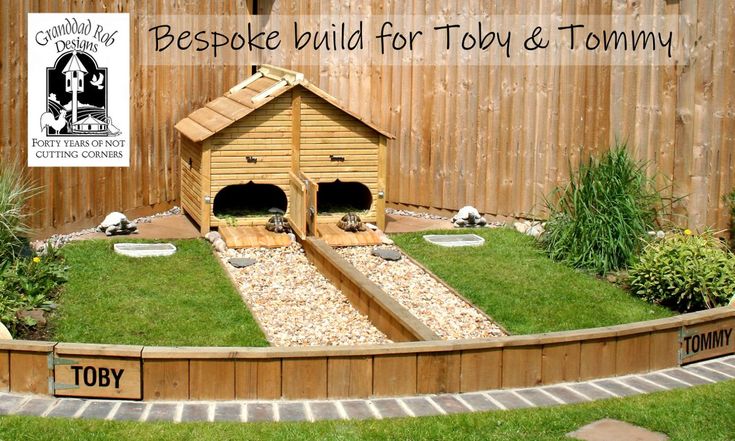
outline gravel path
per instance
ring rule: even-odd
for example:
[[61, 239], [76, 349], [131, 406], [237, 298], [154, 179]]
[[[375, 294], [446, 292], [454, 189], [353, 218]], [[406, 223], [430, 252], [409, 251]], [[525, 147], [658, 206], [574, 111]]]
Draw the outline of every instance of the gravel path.
[[[476, 309], [454, 294], [430, 275], [405, 257], [404, 252], [400, 261], [386, 261], [379, 257], [371, 255], [372, 247], [351, 247], [337, 249], [338, 253], [422, 321], [443, 339], [460, 339], [498, 337], [505, 335], [499, 327]], [[389, 246], [388, 248], [401, 252], [396, 246]]]
[[[258, 320], [274, 346], [347, 345], [362, 344], [387, 343], [391, 341], [352, 306], [347, 298], [309, 263], [300, 245], [294, 244], [289, 247], [276, 249], [257, 248], [253, 249], [231, 250], [218, 254], [237, 281], [242, 297]], [[247, 257], [256, 259], [257, 264], [237, 270], [226, 262], [231, 257]]]

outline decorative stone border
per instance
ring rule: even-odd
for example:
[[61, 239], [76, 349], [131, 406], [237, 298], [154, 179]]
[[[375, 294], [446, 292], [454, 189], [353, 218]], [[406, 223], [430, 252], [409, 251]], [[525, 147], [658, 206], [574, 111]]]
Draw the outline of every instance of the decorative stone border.
[[0, 341], [0, 391], [54, 395], [157, 400], [244, 400], [361, 398], [426, 394], [467, 393], [486, 390], [524, 388], [642, 373], [676, 367], [697, 361], [735, 353], [735, 307], [729, 306], [665, 319], [602, 328], [482, 340], [430, 341], [344, 347], [254, 348], [194, 347], [190, 348], [125, 346], [19, 341]]

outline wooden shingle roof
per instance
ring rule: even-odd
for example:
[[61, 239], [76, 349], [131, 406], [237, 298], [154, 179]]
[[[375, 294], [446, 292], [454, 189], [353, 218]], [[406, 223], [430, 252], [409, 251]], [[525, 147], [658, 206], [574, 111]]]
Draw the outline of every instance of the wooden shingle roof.
[[175, 125], [176, 129], [193, 142], [203, 141], [237, 121], [243, 118], [274, 99], [297, 86], [303, 87], [384, 136], [393, 139], [393, 135], [350, 111], [333, 97], [322, 90], [306, 81], [301, 73], [263, 64], [254, 75], [235, 86], [222, 96], [215, 99], [201, 108], [194, 111]]

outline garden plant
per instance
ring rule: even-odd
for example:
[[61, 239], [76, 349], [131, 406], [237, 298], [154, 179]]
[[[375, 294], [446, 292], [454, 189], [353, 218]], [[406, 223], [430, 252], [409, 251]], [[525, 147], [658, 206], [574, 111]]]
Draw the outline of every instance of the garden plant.
[[683, 312], [687, 312], [726, 305], [735, 293], [735, 255], [711, 232], [693, 234], [689, 229], [682, 232], [670, 233], [662, 239], [653, 241], [644, 248], [639, 260], [630, 269], [630, 286], [633, 293], [649, 301]]
[[634, 161], [624, 144], [618, 144], [599, 159], [591, 158], [573, 175], [566, 186], [557, 188], [547, 201], [547, 206], [550, 216], [541, 243], [550, 257], [576, 268], [588, 270], [601, 274], [623, 269], [630, 265], [644, 244], [642, 240], [656, 223], [658, 210], [661, 204], [660, 194], [655, 188], [653, 180], [646, 175], [645, 164]]

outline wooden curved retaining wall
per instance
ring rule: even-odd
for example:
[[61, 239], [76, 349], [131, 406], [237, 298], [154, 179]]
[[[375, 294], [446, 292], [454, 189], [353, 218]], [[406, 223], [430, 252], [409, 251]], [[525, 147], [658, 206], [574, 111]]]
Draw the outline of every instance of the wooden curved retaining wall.
[[159, 400], [308, 399], [408, 395], [523, 387], [637, 373], [677, 366], [702, 359], [735, 353], [735, 307], [730, 306], [671, 318], [611, 327], [545, 334], [506, 337], [490, 340], [470, 340], [446, 342], [415, 342], [346, 347], [263, 348], [192, 348], [125, 346], [18, 341], [0, 341], [0, 390], [55, 395]]

